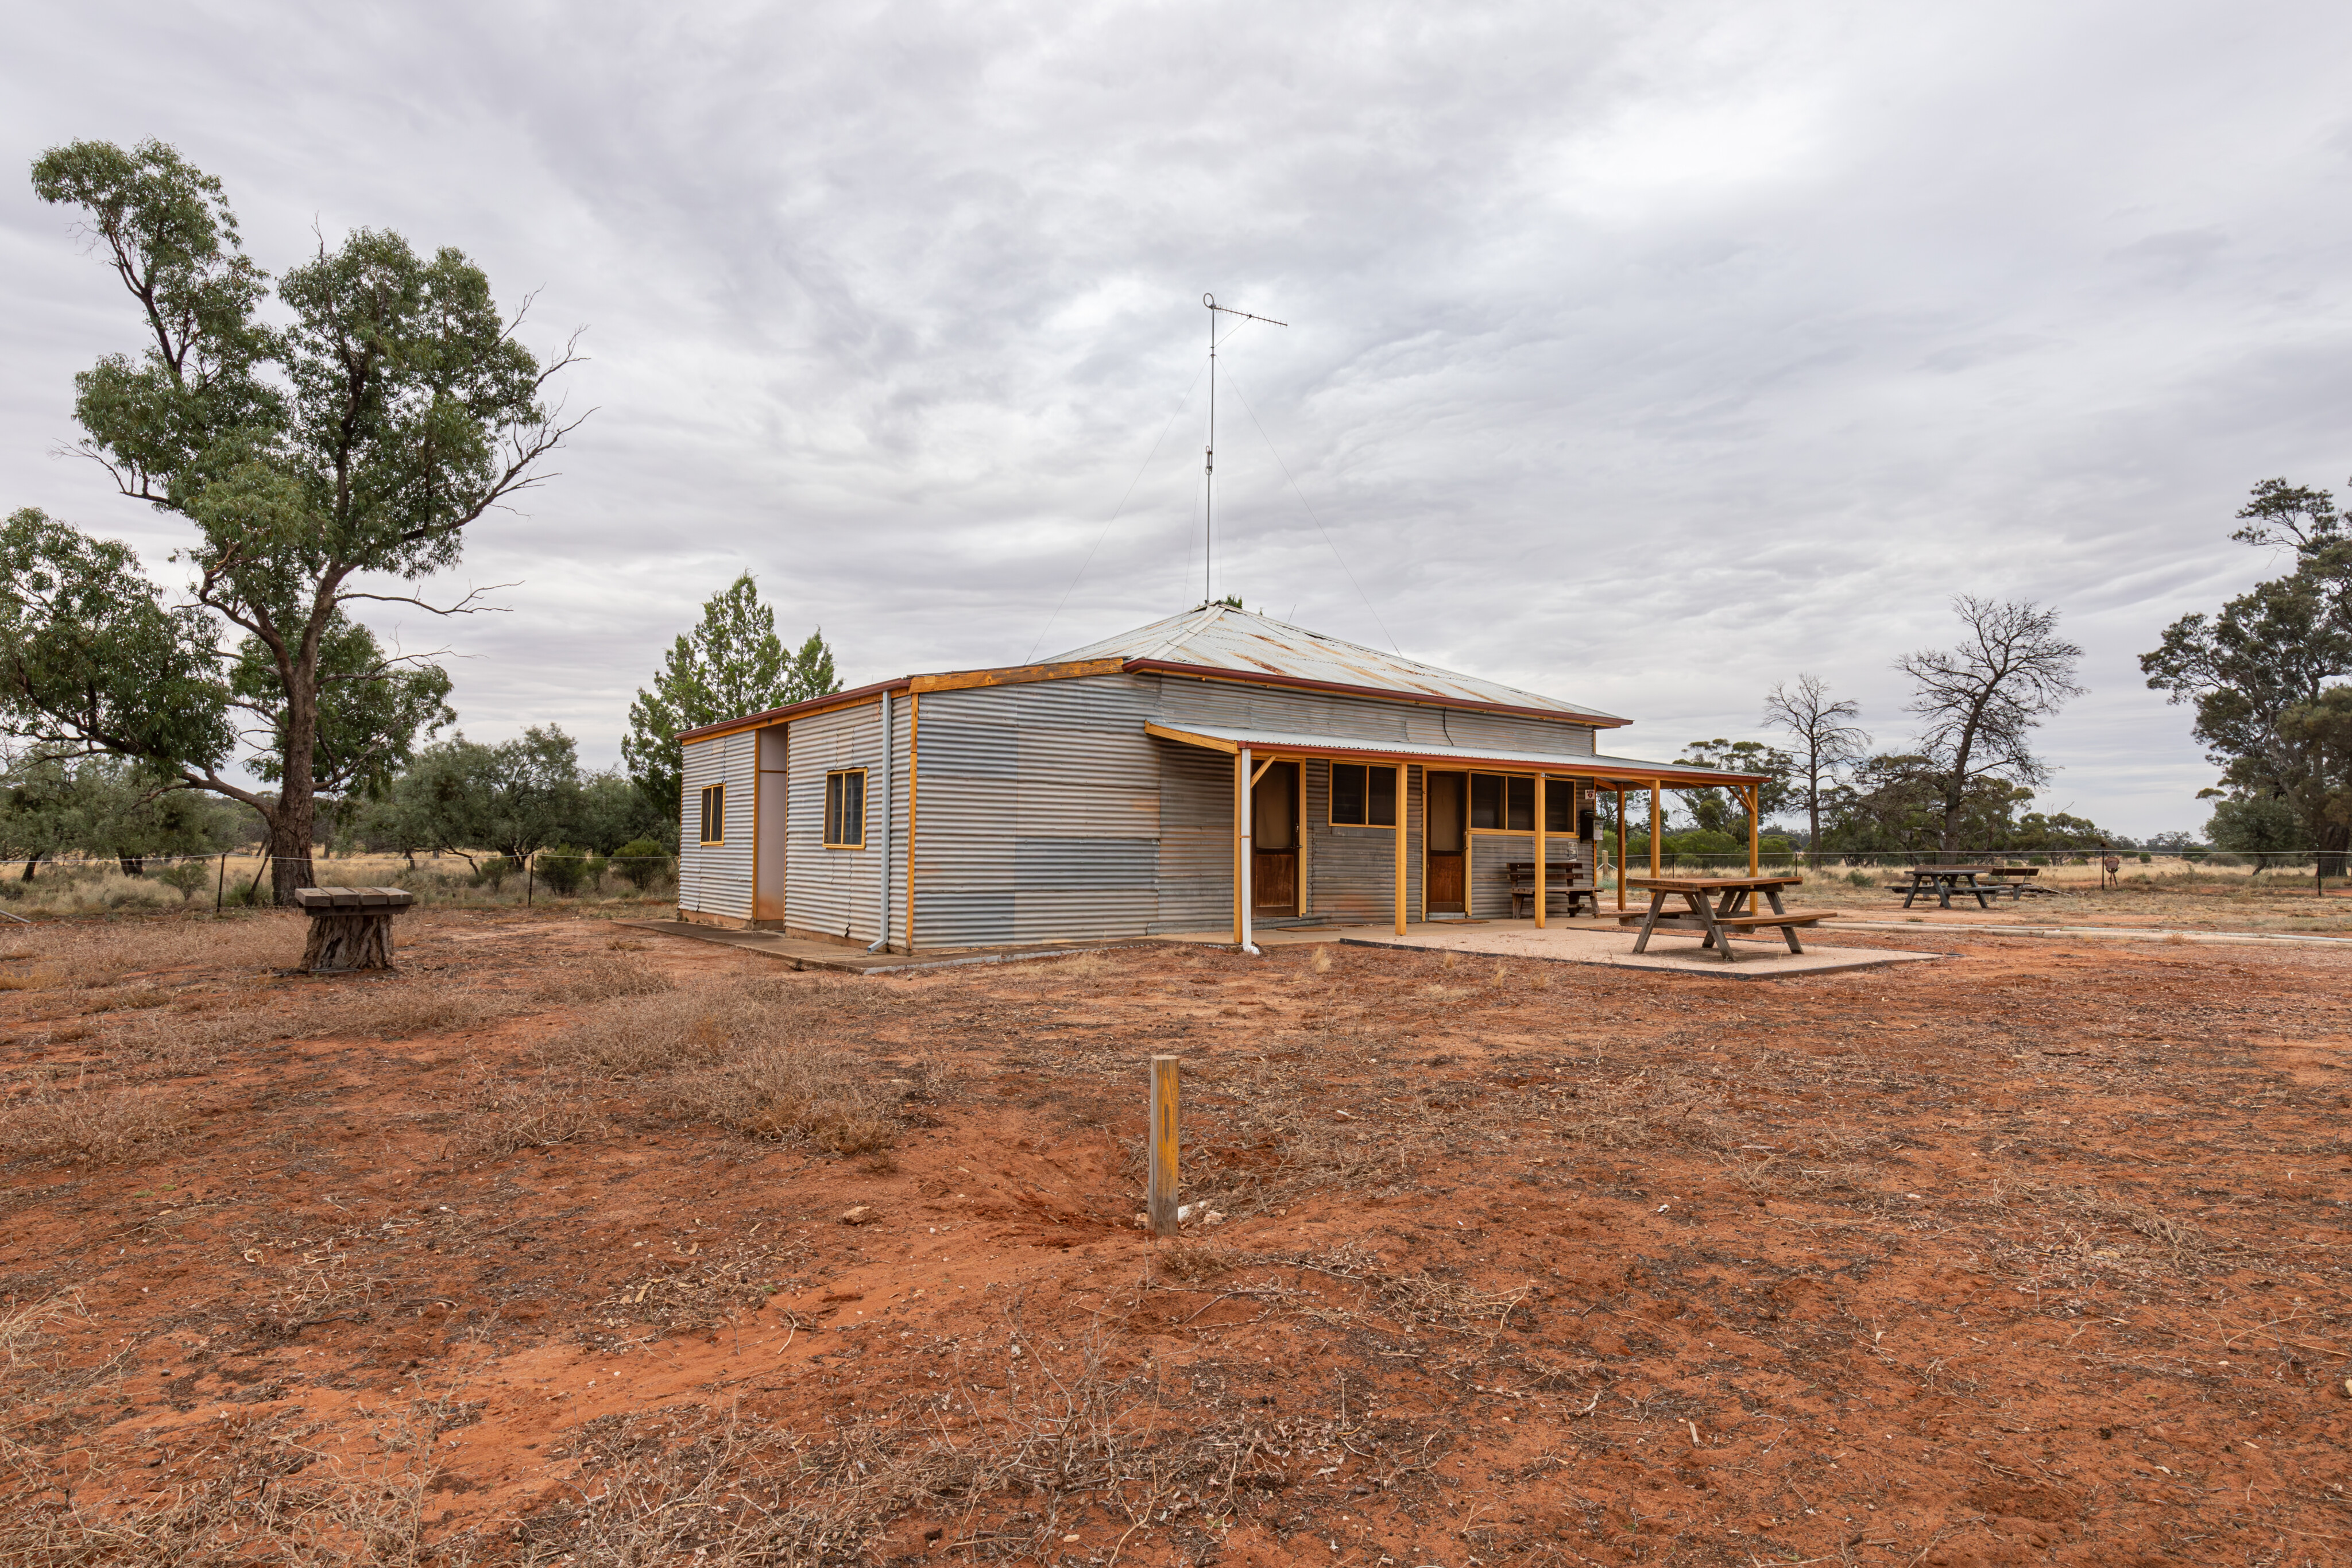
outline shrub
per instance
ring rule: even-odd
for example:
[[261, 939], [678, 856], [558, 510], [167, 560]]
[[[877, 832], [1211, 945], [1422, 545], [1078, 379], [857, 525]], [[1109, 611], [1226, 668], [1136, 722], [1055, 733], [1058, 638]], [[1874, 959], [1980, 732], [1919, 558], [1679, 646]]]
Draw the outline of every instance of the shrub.
[[473, 883], [478, 886], [488, 886], [494, 893], [498, 892], [515, 868], [514, 863], [503, 856], [492, 856], [487, 858], [477, 866], [472, 878]]
[[176, 890], [181, 894], [184, 904], [190, 901], [208, 883], [215, 880], [214, 868], [210, 861], [181, 861], [156, 872], [156, 880]]
[[614, 869], [641, 893], [646, 892], [669, 873], [669, 858], [660, 844], [653, 841], [641, 839], [623, 845], [614, 852]]
[[534, 859], [538, 879], [557, 895], [569, 897], [576, 894], [584, 883], [593, 885], [591, 876], [592, 865], [595, 876], [601, 878], [603, 862], [591, 857], [586, 851], [569, 846], [556, 846], [539, 852]]

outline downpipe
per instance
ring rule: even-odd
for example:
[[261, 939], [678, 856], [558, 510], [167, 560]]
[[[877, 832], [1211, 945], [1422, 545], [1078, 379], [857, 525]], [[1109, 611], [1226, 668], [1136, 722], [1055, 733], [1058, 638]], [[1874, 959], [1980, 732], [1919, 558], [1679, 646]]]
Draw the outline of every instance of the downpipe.
[[891, 919], [890, 895], [892, 885], [890, 861], [894, 757], [893, 701], [891, 693], [886, 689], [880, 697], [881, 748], [881, 801], [880, 805], [878, 919], [879, 937], [864, 950], [870, 955], [888, 950], [890, 939]]

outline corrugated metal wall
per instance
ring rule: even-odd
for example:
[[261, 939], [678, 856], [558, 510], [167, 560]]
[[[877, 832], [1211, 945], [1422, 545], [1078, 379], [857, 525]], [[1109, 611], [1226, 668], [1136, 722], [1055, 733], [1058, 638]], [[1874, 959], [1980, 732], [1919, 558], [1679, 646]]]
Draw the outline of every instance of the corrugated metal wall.
[[[752, 827], [757, 783], [755, 733], [746, 732], [690, 744], [683, 747], [682, 827], [679, 863], [679, 908], [749, 920], [752, 911]], [[720, 781], [726, 785], [723, 843], [705, 845], [698, 842], [700, 789]]]
[[1152, 929], [1159, 901], [1156, 877], [1161, 825], [1158, 748], [1141, 727], [1152, 715], [1156, 683], [1148, 678], [1113, 676], [928, 694], [921, 699], [915, 894], [917, 943], [925, 948], [1142, 935]]
[[[788, 859], [785, 893], [786, 923], [792, 927], [871, 942], [876, 938], [881, 880], [886, 873], [879, 847], [881, 745], [878, 701], [791, 722], [787, 763], [788, 819], [783, 838]], [[868, 769], [866, 849], [828, 849], [823, 842], [826, 773], [853, 767]], [[904, 789], [894, 790], [894, 816], [904, 813]], [[896, 826], [893, 838], [903, 843], [903, 826]]]
[[[1321, 918], [1385, 924], [1393, 918], [1394, 836], [1390, 829], [1331, 825], [1328, 821], [1329, 762], [1308, 758], [1302, 769], [1306, 842], [1307, 913]], [[1423, 769], [1410, 766], [1406, 771], [1406, 905], [1408, 921], [1421, 919]]]
[[1009, 709], [992, 703], [997, 687], [923, 695], [919, 708], [915, 901], [916, 943], [924, 948], [994, 945], [1013, 940], [1013, 806], [1019, 751], [1017, 727]]
[[1155, 738], [1151, 743], [1159, 761], [1160, 835], [1156, 872], [1158, 904], [1152, 932], [1181, 932], [1230, 928], [1233, 917], [1234, 851], [1232, 821], [1234, 763], [1228, 754]]

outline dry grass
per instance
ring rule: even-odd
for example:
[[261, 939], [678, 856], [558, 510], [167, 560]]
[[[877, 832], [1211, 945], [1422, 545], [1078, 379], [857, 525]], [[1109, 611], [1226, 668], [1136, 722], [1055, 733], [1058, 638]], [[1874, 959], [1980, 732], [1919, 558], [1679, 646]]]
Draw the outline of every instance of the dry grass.
[[745, 1138], [804, 1141], [835, 1155], [866, 1154], [888, 1148], [897, 1140], [897, 1124], [861, 1081], [854, 1065], [839, 1054], [805, 1042], [762, 1044], [712, 1067], [678, 1073], [655, 1092], [648, 1109], [667, 1120], [710, 1123]]
[[45, 924], [19, 933], [27, 956], [40, 967], [58, 971], [58, 983], [91, 987], [104, 986], [126, 975], [162, 971], [190, 966], [260, 968], [294, 964], [301, 953], [308, 922], [296, 912], [266, 911], [215, 918], [209, 916]]
[[550, 1073], [535, 1079], [488, 1078], [476, 1082], [468, 1093], [469, 1110], [461, 1132], [449, 1141], [446, 1156], [465, 1162], [502, 1158], [524, 1150], [584, 1140], [603, 1131], [608, 1124], [573, 1082]]
[[288, 1421], [225, 1432], [222, 1450], [201, 1478], [179, 1486], [160, 1504], [58, 1507], [54, 1498], [0, 1497], [0, 1560], [16, 1568], [465, 1568], [484, 1559], [469, 1531], [426, 1544], [431, 1518], [441, 1507], [431, 1487], [439, 1469], [430, 1453], [444, 1414], [433, 1401], [421, 1401], [374, 1428], [376, 1454], [362, 1460], [340, 1445], [333, 1456], [312, 1443], [323, 1428]]
[[80, 1081], [62, 1090], [50, 1083], [38, 1084], [0, 1110], [0, 1153], [13, 1158], [103, 1163], [156, 1152], [185, 1126], [185, 1117], [157, 1095], [145, 1090], [99, 1090]]
[[793, 1026], [779, 988], [772, 984], [734, 983], [648, 996], [626, 1005], [599, 1009], [540, 1048], [541, 1058], [551, 1064], [614, 1078], [635, 1077], [714, 1063]]

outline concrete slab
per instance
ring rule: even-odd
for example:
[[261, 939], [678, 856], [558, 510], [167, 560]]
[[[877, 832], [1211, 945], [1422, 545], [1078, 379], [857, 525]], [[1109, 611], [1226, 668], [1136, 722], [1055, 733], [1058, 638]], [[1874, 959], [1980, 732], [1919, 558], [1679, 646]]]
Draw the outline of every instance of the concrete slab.
[[1699, 946], [1696, 936], [1655, 934], [1646, 954], [1633, 953], [1637, 933], [1583, 923], [1569, 925], [1552, 923], [1538, 931], [1530, 921], [1496, 921], [1481, 927], [1412, 926], [1401, 939], [1389, 928], [1377, 934], [1343, 936], [1345, 945], [1460, 953], [1469, 956], [1541, 959], [1732, 979], [1768, 979], [1934, 960], [1943, 954], [1825, 947], [1808, 942], [1805, 954], [1790, 954], [1776, 936], [1769, 945], [1735, 938], [1738, 958], [1731, 963]]
[[1067, 956], [1135, 944], [1120, 941], [903, 953], [866, 953], [863, 949], [769, 931], [728, 929], [674, 920], [620, 920], [614, 925], [729, 946], [771, 957], [798, 970], [870, 975], [905, 973], [969, 966]]

